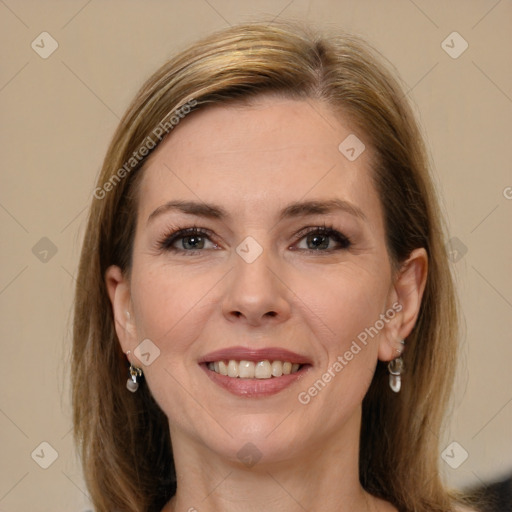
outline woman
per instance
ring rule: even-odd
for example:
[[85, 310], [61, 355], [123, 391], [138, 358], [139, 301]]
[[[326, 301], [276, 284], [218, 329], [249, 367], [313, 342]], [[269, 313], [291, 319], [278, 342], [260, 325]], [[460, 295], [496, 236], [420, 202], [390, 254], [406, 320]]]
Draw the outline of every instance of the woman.
[[75, 436], [80, 445], [87, 484], [97, 511], [321, 510], [326, 511], [459, 511], [456, 495], [445, 490], [438, 474], [439, 434], [453, 379], [457, 339], [456, 303], [444, 245], [443, 227], [419, 131], [401, 87], [381, 63], [382, 58], [362, 41], [347, 35], [324, 37], [290, 24], [250, 24], [227, 29], [200, 41], [164, 65], [144, 84], [126, 113], [112, 141], [94, 194], [80, 263], [75, 304], [73, 375]]

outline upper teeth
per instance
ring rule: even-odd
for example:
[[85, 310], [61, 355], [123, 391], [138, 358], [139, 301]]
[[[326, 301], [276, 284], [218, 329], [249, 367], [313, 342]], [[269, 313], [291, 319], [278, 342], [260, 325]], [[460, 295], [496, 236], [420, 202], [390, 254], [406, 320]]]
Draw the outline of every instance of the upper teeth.
[[279, 377], [283, 375], [287, 375], [298, 371], [300, 364], [296, 363], [277, 361], [271, 362], [267, 360], [256, 362], [244, 360], [238, 361], [234, 360], [224, 361], [222, 360], [208, 363], [208, 368], [219, 374], [235, 378], [248, 378], [267, 379], [273, 377]]

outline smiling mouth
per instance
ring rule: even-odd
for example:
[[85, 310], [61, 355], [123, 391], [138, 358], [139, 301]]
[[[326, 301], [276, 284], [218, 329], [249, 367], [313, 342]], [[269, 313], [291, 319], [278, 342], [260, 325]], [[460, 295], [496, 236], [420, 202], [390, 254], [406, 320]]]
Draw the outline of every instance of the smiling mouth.
[[307, 365], [277, 360], [272, 361], [268, 360], [257, 361], [239, 360], [223, 360], [208, 362], [207, 365], [208, 370], [212, 371], [218, 374], [236, 379], [270, 379], [292, 374], [296, 373]]

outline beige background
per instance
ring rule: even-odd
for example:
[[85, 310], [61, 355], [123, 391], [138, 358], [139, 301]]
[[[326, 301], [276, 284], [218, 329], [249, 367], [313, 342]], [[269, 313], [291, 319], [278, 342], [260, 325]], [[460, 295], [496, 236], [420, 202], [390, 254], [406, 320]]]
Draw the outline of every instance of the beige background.
[[[70, 308], [86, 209], [111, 135], [128, 103], [146, 77], [176, 50], [208, 32], [257, 16], [308, 19], [321, 25], [337, 26], [365, 37], [397, 66], [424, 127], [452, 237], [456, 237], [454, 260], [465, 324], [457, 391], [449, 427], [441, 445], [457, 441], [470, 456], [457, 470], [440, 461], [451, 484], [461, 486], [501, 476], [512, 470], [512, 350], [511, 223], [512, 201], [511, 144], [512, 122], [512, 2], [505, 0], [452, 1], [398, 0], [387, 1], [281, 0], [255, 2], [228, 0], [152, 1], [30, 1], [0, 0], [0, 37], [2, 56], [0, 79], [2, 182], [0, 193], [0, 220], [3, 240], [0, 270], [1, 343], [0, 392], [0, 512], [84, 511], [88, 502], [72, 443], [67, 367], [70, 338]], [[457, 59], [450, 57], [440, 44], [456, 30], [470, 46]], [[44, 31], [48, 31], [60, 46], [45, 60], [30, 45]], [[37, 465], [51, 460], [51, 451], [40, 442], [48, 442], [59, 455], [47, 470]], [[447, 43], [460, 51], [462, 40]], [[49, 238], [58, 252], [41, 252], [49, 248]], [[461, 448], [455, 448], [454, 457], [460, 461]]]

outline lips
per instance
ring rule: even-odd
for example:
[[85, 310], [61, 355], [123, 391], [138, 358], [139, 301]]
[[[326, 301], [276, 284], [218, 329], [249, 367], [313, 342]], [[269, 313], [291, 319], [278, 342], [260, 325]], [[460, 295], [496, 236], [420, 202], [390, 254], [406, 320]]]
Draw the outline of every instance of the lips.
[[276, 360], [281, 361], [288, 361], [292, 363], [301, 365], [312, 364], [311, 359], [306, 356], [281, 348], [273, 347], [262, 349], [250, 349], [240, 346], [236, 346], [212, 352], [200, 358], [199, 363], [207, 363], [225, 360], [235, 360], [239, 361], [242, 360], [256, 362], [267, 360], [272, 361]]
[[[312, 366], [311, 359], [306, 356], [281, 348], [273, 347], [262, 349], [248, 349], [244, 347], [238, 346], [212, 352], [204, 356], [199, 360], [199, 364], [213, 382], [222, 388], [237, 396], [250, 397], [263, 397], [275, 394], [285, 389], [302, 378]], [[279, 371], [270, 378], [245, 378], [241, 375], [230, 376], [216, 372], [212, 367], [220, 362], [229, 362], [238, 367], [235, 361], [242, 361], [250, 366], [258, 365], [263, 363], [286, 361], [286, 365], [293, 367], [293, 373], [286, 373]], [[281, 363], [277, 363], [278, 368]]]

